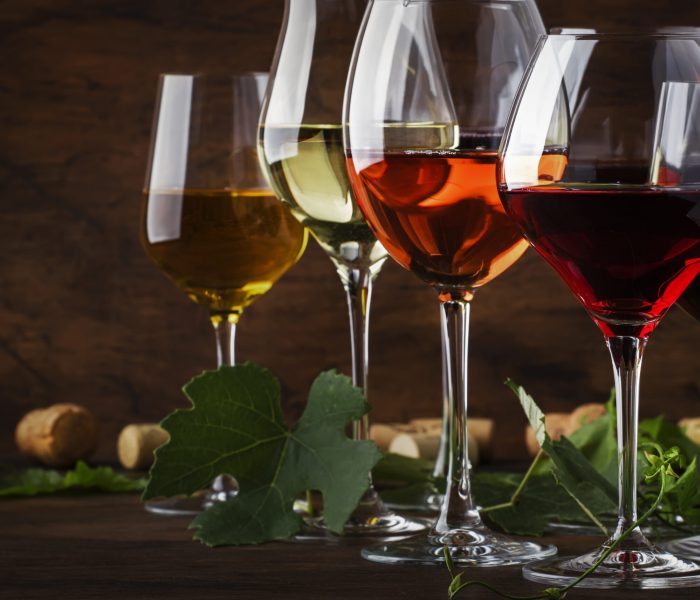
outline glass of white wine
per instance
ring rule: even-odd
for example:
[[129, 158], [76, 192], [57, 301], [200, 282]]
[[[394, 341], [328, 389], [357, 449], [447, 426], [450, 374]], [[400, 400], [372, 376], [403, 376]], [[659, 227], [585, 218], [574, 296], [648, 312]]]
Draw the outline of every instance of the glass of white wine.
[[[207, 308], [216, 333], [218, 365], [233, 365], [235, 361], [235, 329], [243, 310], [265, 293], [302, 256], [307, 240], [306, 230], [269, 188], [258, 162], [256, 140], [261, 101], [267, 81], [266, 73], [249, 73], [230, 77], [181, 74], [161, 75], [153, 128], [150, 157], [143, 194], [141, 225], [141, 241], [146, 254], [193, 301]], [[192, 497], [151, 501], [145, 505], [150, 511], [165, 514], [189, 514], [201, 511], [206, 503], [236, 494], [235, 479], [219, 476], [210, 489]]]
[[[346, 293], [350, 323], [353, 383], [367, 392], [369, 310], [373, 284], [387, 257], [386, 251], [370, 230], [357, 205], [349, 183], [342, 143], [343, 128], [341, 119], [346, 78], [354, 44], [366, 4], [365, 0], [286, 0], [284, 23], [270, 75], [270, 80], [263, 107], [259, 137], [260, 155], [273, 188], [299, 221], [305, 225], [334, 264]], [[346, 527], [346, 533], [365, 535], [406, 535], [423, 530], [426, 524], [400, 516], [387, 509], [370, 483], [369, 489]], [[368, 440], [368, 421], [366, 417], [353, 425], [354, 440]]]

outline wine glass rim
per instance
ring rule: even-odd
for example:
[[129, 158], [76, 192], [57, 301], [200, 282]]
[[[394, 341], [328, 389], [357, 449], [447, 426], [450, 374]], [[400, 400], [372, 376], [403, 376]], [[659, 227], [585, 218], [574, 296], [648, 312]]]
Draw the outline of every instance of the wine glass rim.
[[218, 79], [233, 79], [249, 77], [268, 77], [269, 73], [265, 71], [256, 70], [254, 71], [245, 71], [226, 73], [199, 71], [191, 71], [193, 72], [182, 71], [162, 72], [158, 74], [160, 78], [183, 76], [201, 79], [207, 78]]
[[[450, 2], [465, 2], [465, 0], [369, 0], [373, 3], [387, 2], [402, 3], [405, 5], [411, 4], [428, 3], [437, 3], [441, 2], [445, 3]], [[504, 4], [508, 3], [513, 4], [532, 3], [534, 0], [467, 0], [475, 4]]]
[[602, 32], [560, 33], [551, 33], [542, 35], [543, 38], [587, 40], [607, 40], [634, 41], [666, 39], [671, 40], [677, 39], [684, 40], [695, 40], [700, 41], [700, 28], [689, 28], [688, 31], [683, 31], [673, 32], [661, 30], [637, 31]]

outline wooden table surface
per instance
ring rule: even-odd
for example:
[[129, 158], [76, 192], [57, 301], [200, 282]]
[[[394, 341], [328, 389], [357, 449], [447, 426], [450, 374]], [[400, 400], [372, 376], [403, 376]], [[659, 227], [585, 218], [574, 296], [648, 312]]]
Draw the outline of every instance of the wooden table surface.
[[[363, 541], [345, 539], [335, 542], [291, 542], [252, 547], [210, 549], [192, 540], [186, 520], [154, 516], [144, 511], [135, 495], [93, 495], [0, 501], [0, 599], [27, 600], [47, 598], [145, 600], [165, 599], [242, 600], [277, 598], [288, 600], [387, 600], [391, 599], [434, 600], [446, 598], [448, 576], [442, 567], [382, 566], [365, 561], [359, 556]], [[519, 568], [474, 569], [473, 574], [514, 594], [530, 594], [542, 588], [521, 579]], [[574, 590], [569, 597], [573, 599], [640, 599], [640, 594], [649, 599], [670, 598], [670, 591], [604, 591]], [[566, 553], [581, 551], [595, 544], [595, 539], [568, 537], [550, 539]], [[672, 591], [673, 598], [699, 598], [700, 589]], [[472, 591], [462, 596], [465, 600], [496, 598], [485, 591]]]

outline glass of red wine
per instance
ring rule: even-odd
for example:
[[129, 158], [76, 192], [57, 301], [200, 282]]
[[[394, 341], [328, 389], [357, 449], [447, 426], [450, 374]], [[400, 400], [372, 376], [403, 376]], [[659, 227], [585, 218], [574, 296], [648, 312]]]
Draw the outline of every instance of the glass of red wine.
[[[543, 37], [516, 98], [499, 153], [499, 190], [504, 207], [539, 254], [555, 269], [602, 331], [612, 359], [617, 394], [619, 485], [618, 523], [613, 534], [601, 547], [582, 556], [562, 558], [524, 567], [525, 578], [554, 585], [568, 583], [580, 576], [637, 521], [637, 420], [640, 370], [646, 342], [665, 314], [700, 271], [700, 38], [692, 34], [575, 34]], [[655, 588], [700, 585], [700, 565], [658, 548], [636, 527], [591, 576], [583, 580], [582, 586], [605, 588], [618, 587]]]
[[359, 205], [370, 227], [394, 260], [436, 289], [441, 307], [445, 393], [448, 400], [448, 428], [449, 450], [447, 486], [439, 516], [428, 535], [363, 549], [364, 558], [383, 563], [435, 563], [443, 561], [446, 546], [457, 564], [477, 566], [519, 564], [553, 555], [556, 548], [498, 534], [486, 528], [471, 497], [467, 445], [467, 334], [471, 302], [477, 289], [495, 278], [518, 260], [527, 247], [517, 228], [506, 215], [498, 197], [495, 172], [498, 147], [511, 103], [530, 58], [533, 43], [544, 29], [535, 5], [529, 0], [375, 0], [369, 4], [355, 49], [346, 91], [344, 145], [350, 179]]

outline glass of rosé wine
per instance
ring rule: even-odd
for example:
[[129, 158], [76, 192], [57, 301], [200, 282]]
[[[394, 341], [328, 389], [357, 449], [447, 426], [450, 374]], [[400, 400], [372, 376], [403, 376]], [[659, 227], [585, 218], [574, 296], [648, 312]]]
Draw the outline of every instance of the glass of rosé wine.
[[441, 305], [445, 395], [448, 401], [448, 468], [447, 485], [439, 516], [428, 534], [363, 549], [363, 557], [377, 562], [431, 564], [443, 561], [446, 546], [457, 564], [479, 566], [519, 564], [553, 555], [556, 548], [497, 534], [485, 526], [471, 497], [467, 445], [467, 343], [470, 306], [476, 290], [502, 273], [520, 258], [528, 247], [514, 223], [505, 215], [496, 186], [497, 151], [511, 103], [530, 57], [533, 44], [544, 29], [534, 2], [523, 0], [435, 0], [431, 1], [375, 0], [369, 4], [355, 50], [346, 88], [344, 146], [350, 178], [359, 206], [373, 232], [394, 260], [435, 289]]

